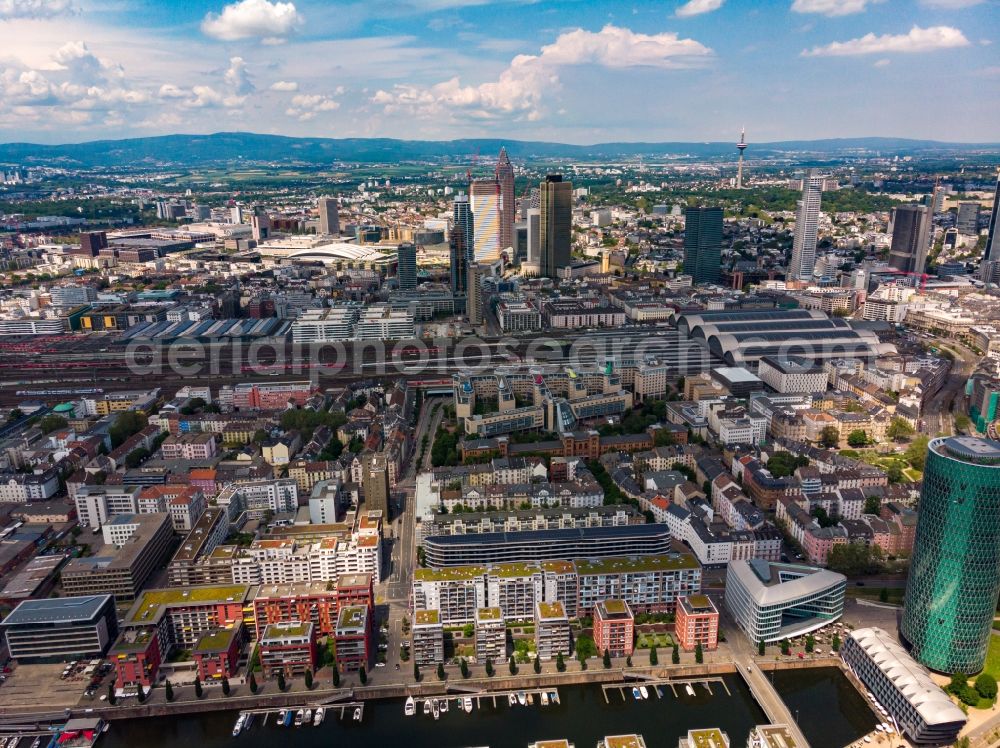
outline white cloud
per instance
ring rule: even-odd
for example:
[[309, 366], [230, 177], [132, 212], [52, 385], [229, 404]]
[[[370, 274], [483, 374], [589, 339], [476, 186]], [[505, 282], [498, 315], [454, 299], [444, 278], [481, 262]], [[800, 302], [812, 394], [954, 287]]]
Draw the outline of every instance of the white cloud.
[[261, 38], [268, 42], [279, 41], [293, 32], [301, 25], [303, 19], [292, 2], [269, 2], [269, 0], [242, 0], [224, 7], [221, 14], [207, 13], [201, 25], [201, 30], [208, 36], [225, 41], [231, 41], [249, 38]]
[[476, 85], [463, 85], [457, 76], [431, 86], [397, 85], [390, 91], [378, 90], [372, 98], [373, 102], [384, 107], [387, 113], [403, 110], [426, 117], [460, 112], [477, 119], [516, 116], [533, 121], [541, 116], [540, 105], [544, 96], [559, 86], [558, 67], [593, 64], [608, 68], [651, 67], [665, 69], [692, 67], [713, 55], [711, 50], [693, 39], [682, 39], [675, 33], [644, 34], [607, 24], [599, 33], [578, 29], [561, 34], [552, 44], [543, 46], [538, 55], [517, 55], [496, 80]]
[[276, 81], [269, 87], [271, 91], [290, 92], [298, 91], [299, 87], [298, 83], [293, 81]]
[[34, 19], [50, 18], [70, 13], [74, 10], [70, 0], [0, 0], [0, 20], [17, 19], [23, 19], [27, 18]]
[[723, 4], [725, 0], [690, 0], [676, 9], [675, 16], [682, 18], [690, 17], [718, 10]]
[[187, 92], [172, 83], [164, 83], [159, 89], [158, 94], [160, 98], [172, 99], [183, 98], [187, 96]]
[[224, 82], [238, 95], [245, 95], [254, 91], [255, 87], [250, 79], [246, 69], [246, 64], [242, 57], [230, 57], [230, 65], [224, 75]]
[[241, 107], [247, 97], [236, 95], [227, 95], [210, 86], [204, 85], [195, 85], [188, 91], [183, 92], [184, 97], [180, 104], [185, 108], [191, 109], [214, 108], [218, 107], [231, 108]]
[[803, 51], [802, 56], [854, 56], [872, 54], [901, 53], [916, 53], [969, 46], [969, 41], [959, 29], [946, 26], [940, 26], [925, 28], [914, 26], [906, 35], [893, 35], [889, 34], [877, 36], [872, 32], [862, 37], [842, 42], [837, 42]]
[[[334, 111], [340, 108], [340, 103], [328, 96], [317, 94], [299, 94], [291, 98], [290, 106], [286, 109], [285, 114], [301, 121], [308, 121], [314, 119], [318, 113]], [[341, 94], [345, 90], [341, 87], [337, 87], [337, 94]]]
[[831, 17], [848, 15], [865, 11], [870, 0], [794, 0], [790, 10], [799, 13], [816, 13]]
[[920, 4], [928, 7], [948, 10], [963, 9], [981, 4], [985, 0], [920, 0]]

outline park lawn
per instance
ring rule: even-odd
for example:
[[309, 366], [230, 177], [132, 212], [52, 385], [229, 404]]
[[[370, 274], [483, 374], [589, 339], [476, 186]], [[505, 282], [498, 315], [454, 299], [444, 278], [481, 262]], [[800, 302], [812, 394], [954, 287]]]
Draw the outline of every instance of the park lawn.
[[991, 634], [989, 646], [986, 661], [983, 672], [990, 674], [1000, 682], [1000, 635]]
[[649, 634], [643, 633], [638, 635], [637, 640], [637, 647], [641, 649], [649, 649], [656, 645], [657, 648], [668, 647], [672, 647], [674, 642], [671, 636], [665, 633], [657, 634]]
[[893, 466], [898, 467], [907, 481], [918, 481], [922, 479], [922, 472], [918, 470], [913, 469], [902, 455], [892, 454], [882, 454], [869, 450], [859, 452], [859, 459], [866, 463], [886, 470]]

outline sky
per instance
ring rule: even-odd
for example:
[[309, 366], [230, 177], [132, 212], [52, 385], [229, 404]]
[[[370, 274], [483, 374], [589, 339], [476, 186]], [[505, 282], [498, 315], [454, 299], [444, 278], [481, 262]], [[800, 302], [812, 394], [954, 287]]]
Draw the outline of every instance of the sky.
[[297, 136], [432, 139], [488, 137], [582, 143], [617, 141], [735, 141], [744, 126], [748, 142], [839, 137], [892, 136], [967, 142], [1000, 142], [1000, 0], [423, 0], [13, 0], [0, 0], [0, 140], [57, 143], [181, 133], [246, 131]]

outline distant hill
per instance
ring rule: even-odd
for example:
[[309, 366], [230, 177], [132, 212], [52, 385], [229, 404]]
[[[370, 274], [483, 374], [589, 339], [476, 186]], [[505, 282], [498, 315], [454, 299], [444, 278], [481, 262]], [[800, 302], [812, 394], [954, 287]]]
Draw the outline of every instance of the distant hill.
[[[735, 152], [734, 143], [710, 142], [703, 143], [681, 142], [625, 142], [578, 145], [543, 142], [494, 139], [465, 139], [445, 141], [402, 140], [383, 138], [304, 138], [237, 132], [202, 135], [179, 134], [145, 138], [105, 140], [59, 145], [20, 143], [0, 144], [0, 161], [20, 164], [61, 162], [67, 165], [94, 167], [176, 164], [194, 166], [238, 161], [288, 163], [325, 164], [336, 161], [369, 163], [443, 159], [468, 159], [472, 153], [494, 154], [503, 145], [513, 157], [523, 159], [567, 158], [576, 159], [645, 157], [670, 155], [703, 158], [731, 155]], [[970, 144], [877, 137], [752, 143], [748, 155], [760, 156], [794, 152], [826, 156], [880, 152], [887, 155], [939, 152], [1000, 151], [1000, 144]]]

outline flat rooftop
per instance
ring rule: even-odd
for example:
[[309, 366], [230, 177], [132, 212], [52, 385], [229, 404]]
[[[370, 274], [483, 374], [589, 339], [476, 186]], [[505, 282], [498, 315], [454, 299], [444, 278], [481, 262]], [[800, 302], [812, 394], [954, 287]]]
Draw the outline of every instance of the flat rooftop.
[[598, 602], [597, 607], [601, 618], [606, 619], [628, 619], [632, 618], [631, 612], [628, 606], [624, 600], [616, 599], [610, 599]]
[[634, 573], [638, 572], [671, 571], [700, 569], [700, 565], [693, 555], [685, 553], [674, 553], [674, 554], [651, 556], [616, 557], [593, 559], [580, 559], [574, 561], [577, 571], [581, 575]]
[[566, 620], [565, 608], [561, 602], [556, 601], [554, 602], [541, 602], [537, 603], [537, 611], [539, 619], [543, 621], [550, 620]]
[[88, 622], [94, 618], [102, 607], [113, 598], [109, 595], [89, 595], [82, 596], [22, 601], [2, 622], [4, 626], [30, 625], [56, 623]]
[[604, 742], [605, 748], [645, 748], [645, 743], [643, 737], [637, 734], [609, 736], [604, 738]]
[[181, 588], [152, 589], [142, 592], [126, 616], [126, 623], [131, 624], [154, 623], [166, 608], [190, 605], [205, 605], [231, 603], [244, 603], [249, 593], [250, 587], [245, 585], [230, 585], [226, 586], [192, 586]]
[[688, 730], [688, 744], [689, 748], [729, 748], [729, 743], [728, 736], [718, 728], [704, 728], [706, 729]]
[[414, 614], [414, 626], [421, 626], [438, 625], [440, 622], [440, 612], [436, 609], [428, 609], [424, 610], [417, 610]]
[[346, 606], [338, 613], [337, 630], [355, 630], [364, 629], [367, 624], [367, 608], [363, 606]]

